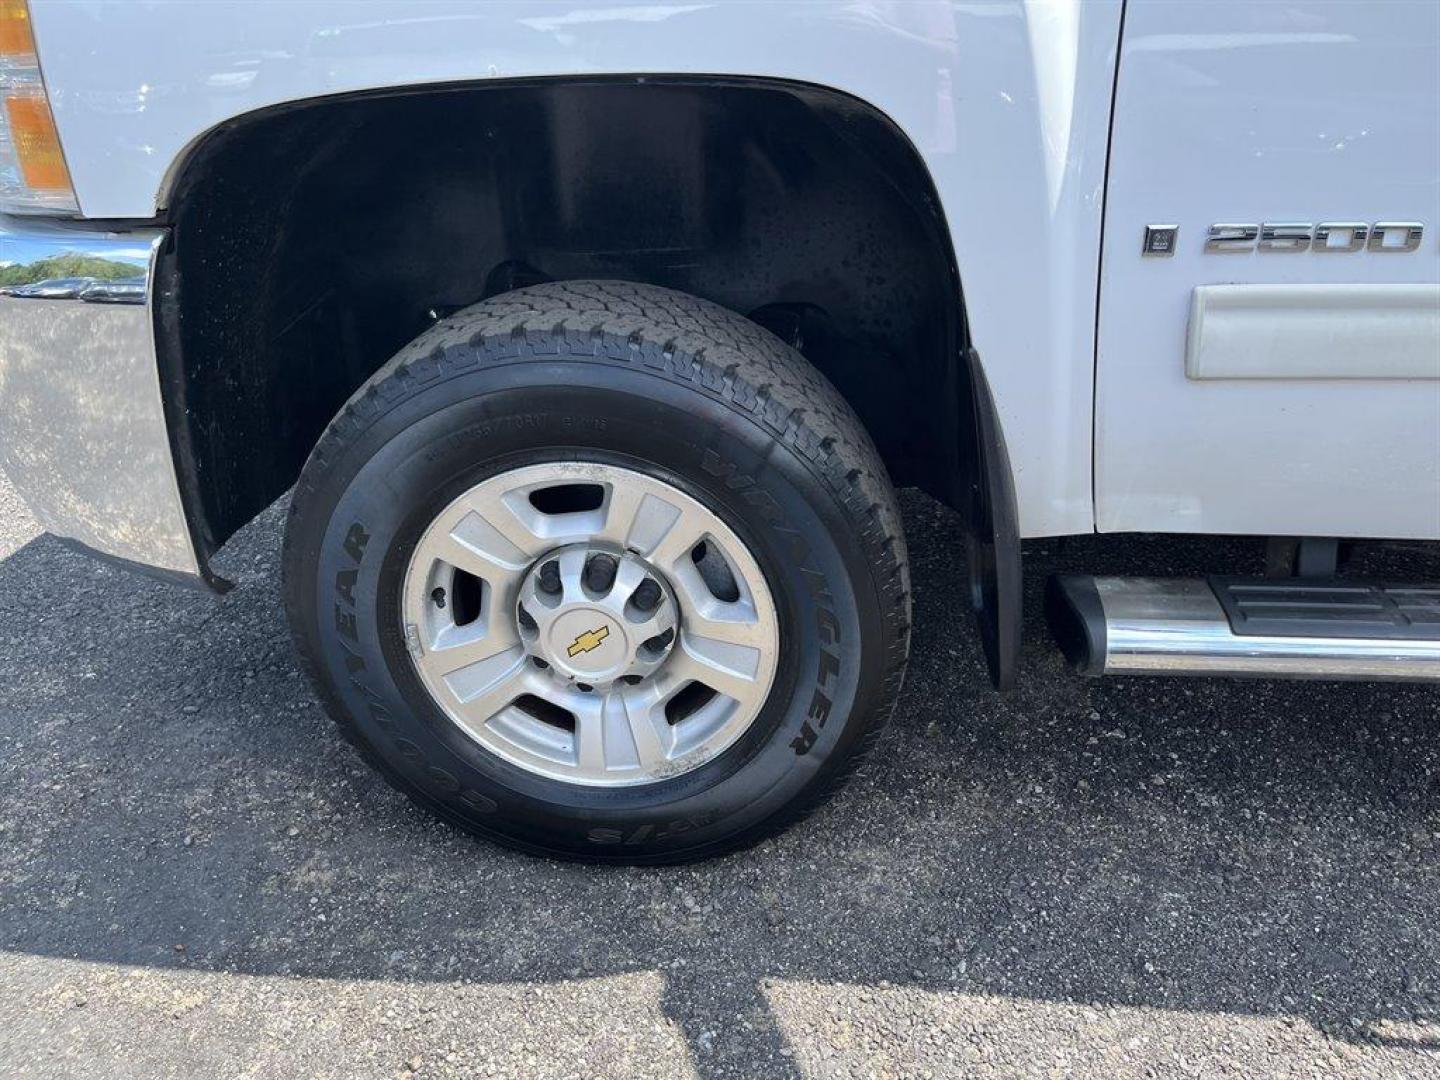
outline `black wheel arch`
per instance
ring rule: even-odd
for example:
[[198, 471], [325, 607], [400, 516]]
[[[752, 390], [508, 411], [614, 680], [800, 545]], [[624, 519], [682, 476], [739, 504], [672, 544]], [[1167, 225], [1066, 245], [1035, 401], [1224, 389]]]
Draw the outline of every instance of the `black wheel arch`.
[[[202, 561], [290, 485], [334, 410], [397, 348], [447, 311], [535, 281], [607, 277], [665, 286], [713, 300], [756, 320], [796, 347], [834, 382], [859, 413], [898, 484], [919, 486], [959, 509], [980, 548], [1001, 554], [991, 565], [1019, 565], [1013, 490], [999, 426], [970, 339], [959, 272], [939, 196], [915, 146], [881, 110], [832, 88], [755, 78], [651, 76], [528, 80], [370, 91], [283, 104], [224, 121], [196, 142], [175, 169], [162, 218], [174, 231], [158, 265], [157, 341], [178, 473]], [[1018, 587], [993, 587], [982, 616], [992, 668], [1002, 682], [1017, 653], [1001, 623], [1018, 625]]]

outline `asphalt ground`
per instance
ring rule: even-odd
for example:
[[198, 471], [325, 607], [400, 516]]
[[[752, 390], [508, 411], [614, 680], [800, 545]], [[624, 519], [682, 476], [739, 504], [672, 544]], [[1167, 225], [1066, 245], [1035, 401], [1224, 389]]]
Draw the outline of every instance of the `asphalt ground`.
[[[22, 1077], [902, 1077], [1440, 1076], [1440, 693], [1417, 686], [1162, 680], [1081, 681], [1064, 670], [1039, 616], [1040, 580], [1057, 569], [1175, 574], [1260, 568], [1255, 541], [1095, 539], [1032, 546], [1023, 685], [1007, 697], [990, 691], [965, 611], [960, 532], [954, 515], [913, 492], [903, 497], [915, 580], [915, 648], [909, 678], [891, 728], [864, 774], [813, 820], [742, 855], [683, 869], [587, 868], [502, 852], [433, 821], [379, 781], [337, 737], [296, 667], [278, 597], [279, 508], [235, 538], [220, 562], [239, 587], [220, 600], [103, 566], [40, 534], [9, 487], [0, 481], [0, 1072]], [[1368, 572], [1440, 581], [1440, 552], [1414, 547], [1360, 553]]]

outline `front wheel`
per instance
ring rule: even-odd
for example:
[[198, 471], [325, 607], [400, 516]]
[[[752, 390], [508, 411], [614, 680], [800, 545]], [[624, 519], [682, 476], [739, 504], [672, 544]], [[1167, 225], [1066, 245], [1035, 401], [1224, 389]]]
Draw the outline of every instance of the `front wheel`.
[[571, 282], [518, 290], [470, 308], [429, 330], [375, 375], [334, 420], [306, 465], [294, 497], [286, 539], [286, 593], [292, 628], [307, 670], [341, 729], [399, 790], [462, 828], [525, 850], [596, 861], [680, 862], [749, 845], [804, 815], [842, 783], [890, 714], [909, 646], [907, 570], [898, 514], [884, 469], [851, 410], [816, 370], [764, 329], [714, 304], [659, 288], [612, 282]]

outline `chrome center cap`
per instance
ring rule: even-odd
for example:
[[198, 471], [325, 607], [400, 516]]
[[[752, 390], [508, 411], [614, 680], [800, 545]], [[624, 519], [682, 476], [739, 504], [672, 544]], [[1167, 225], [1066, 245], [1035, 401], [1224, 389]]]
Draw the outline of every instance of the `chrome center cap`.
[[600, 610], [592, 607], [574, 607], [566, 610], [551, 622], [546, 651], [555, 667], [579, 676], [601, 677], [618, 671], [627, 664], [633, 651], [620, 624]]
[[655, 671], [669, 655], [678, 631], [678, 610], [670, 586], [654, 568], [634, 553], [599, 545], [575, 544], [552, 551], [535, 562], [522, 581], [516, 605], [516, 621], [525, 650], [556, 678], [584, 689], [604, 689], [622, 678], [634, 683]]

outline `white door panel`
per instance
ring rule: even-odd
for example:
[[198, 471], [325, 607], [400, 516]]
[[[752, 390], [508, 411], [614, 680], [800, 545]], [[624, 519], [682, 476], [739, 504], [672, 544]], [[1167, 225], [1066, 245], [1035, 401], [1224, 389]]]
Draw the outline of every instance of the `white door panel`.
[[[1425, 356], [1440, 345], [1427, 303], [1440, 269], [1440, 4], [1405, 2], [1201, 2], [1197, 0], [1131, 0], [1126, 12], [1109, 166], [1097, 358], [1096, 467], [1097, 526], [1103, 531], [1126, 530], [1345, 536], [1440, 537], [1440, 384]], [[1207, 230], [1216, 223], [1362, 222], [1422, 222], [1420, 247], [1409, 252], [1276, 250], [1206, 253]], [[1243, 314], [1254, 341], [1234, 336], [1241, 322], [1228, 324], [1218, 367], [1185, 371], [1192, 307], [1218, 299]], [[1146, 224], [1180, 225], [1172, 257], [1142, 257], [1141, 244]], [[1300, 336], [1336, 352], [1308, 365], [1296, 352]], [[1297, 328], [1297, 297], [1336, 309], [1315, 311], [1316, 325]], [[1235, 286], [1221, 293], [1194, 295], [1201, 286]], [[1314, 288], [1340, 285], [1389, 286], [1368, 290]]]

